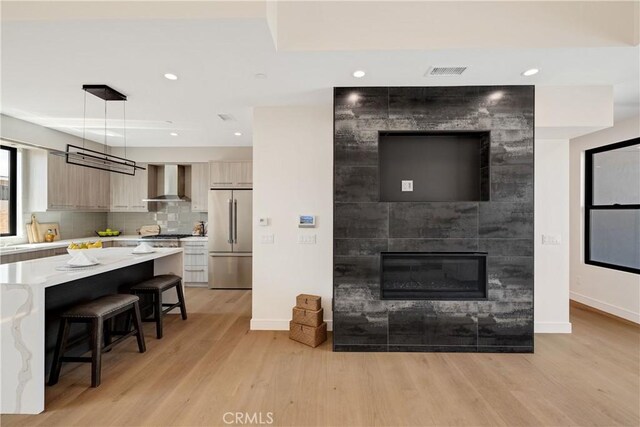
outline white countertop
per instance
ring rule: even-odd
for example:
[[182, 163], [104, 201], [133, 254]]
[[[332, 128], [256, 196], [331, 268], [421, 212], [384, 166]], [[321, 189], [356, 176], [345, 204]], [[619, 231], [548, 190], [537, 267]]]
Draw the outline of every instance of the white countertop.
[[[104, 242], [121, 241], [136, 241], [141, 239], [141, 236], [137, 235], [120, 235], [122, 236], [98, 237], [99, 236], [72, 239], [68, 239], [47, 243], [18, 244], [0, 248], [0, 255], [6, 255], [24, 253], [42, 250], [61, 248], [66, 248], [71, 243], [93, 242], [97, 240], [100, 240]], [[179, 241], [207, 241], [207, 236], [192, 236], [190, 237], [183, 238]], [[154, 240], [152, 239], [143, 239], [146, 240]]]
[[11, 285], [25, 285], [49, 287], [118, 269], [183, 252], [183, 248], [155, 248], [155, 253], [140, 255], [132, 254], [132, 248], [105, 248], [86, 250], [100, 262], [98, 266], [78, 271], [58, 271], [55, 267], [64, 266], [71, 257], [69, 254], [0, 265], [0, 283]]

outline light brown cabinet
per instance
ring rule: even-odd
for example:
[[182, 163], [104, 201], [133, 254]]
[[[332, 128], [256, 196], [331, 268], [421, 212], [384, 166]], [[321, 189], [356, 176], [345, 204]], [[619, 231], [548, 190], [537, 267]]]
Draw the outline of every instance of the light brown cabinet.
[[148, 165], [141, 164], [148, 170], [137, 170], [134, 176], [114, 173], [110, 173], [110, 211], [115, 212], [119, 212], [123, 211], [130, 212], [148, 212], [148, 202], [144, 202], [143, 199], [149, 198]]
[[208, 192], [210, 188], [209, 183], [210, 176], [208, 163], [195, 163], [191, 165], [191, 173], [190, 177], [191, 183], [191, 192], [190, 196], [191, 200], [191, 210], [194, 212], [206, 212], [208, 209]]
[[109, 210], [109, 172], [66, 163], [66, 157], [51, 154], [43, 150], [32, 150], [27, 154], [26, 167], [29, 175], [25, 184], [27, 189], [27, 198], [26, 210], [35, 211], [63, 211], [67, 210], [82, 211], [100, 211], [105, 212]]
[[252, 161], [248, 160], [241, 161], [214, 161], [210, 162], [210, 178], [209, 183], [211, 187], [218, 188], [252, 188], [253, 184], [252, 167]]

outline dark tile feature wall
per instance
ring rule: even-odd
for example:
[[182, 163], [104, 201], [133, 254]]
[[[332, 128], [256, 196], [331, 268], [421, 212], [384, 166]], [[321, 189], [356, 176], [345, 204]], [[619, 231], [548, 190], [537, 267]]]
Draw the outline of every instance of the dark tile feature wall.
[[[530, 86], [496, 86], [492, 87], [405, 87], [335, 88], [334, 96], [334, 350], [339, 351], [381, 351], [533, 352], [533, 170], [534, 88]], [[489, 131], [490, 135], [484, 155], [489, 156], [489, 167], [481, 172], [489, 175], [490, 201], [472, 202], [379, 202], [378, 135], [379, 131]], [[380, 251], [401, 252], [487, 252], [488, 301], [470, 301], [380, 300]]]

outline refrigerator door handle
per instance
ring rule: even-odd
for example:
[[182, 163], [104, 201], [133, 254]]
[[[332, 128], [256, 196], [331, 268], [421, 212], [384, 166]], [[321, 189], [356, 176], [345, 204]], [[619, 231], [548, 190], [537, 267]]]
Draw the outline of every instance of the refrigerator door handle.
[[229, 217], [229, 222], [228, 227], [229, 225], [228, 232], [228, 242], [229, 244], [233, 244], [233, 214], [232, 199], [228, 199]]
[[233, 243], [237, 243], [238, 232], [237, 221], [238, 206], [237, 205], [237, 199], [234, 199], [233, 203], [234, 205], [234, 239]]

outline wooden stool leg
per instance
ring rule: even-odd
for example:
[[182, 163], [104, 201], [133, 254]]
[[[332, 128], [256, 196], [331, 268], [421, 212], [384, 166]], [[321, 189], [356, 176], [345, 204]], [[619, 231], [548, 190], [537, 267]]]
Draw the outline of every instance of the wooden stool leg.
[[102, 353], [103, 331], [103, 319], [100, 316], [92, 321], [92, 350], [91, 363], [92, 367], [91, 384], [92, 387], [99, 387], [101, 380], [101, 359]]
[[62, 363], [61, 359], [65, 353], [68, 336], [69, 328], [69, 321], [65, 318], [60, 320], [59, 332], [53, 358], [52, 366], [49, 378], [48, 385], [52, 386], [58, 382]]
[[156, 324], [157, 338], [160, 339], [163, 337], [163, 327], [162, 323], [163, 319], [162, 294], [162, 292], [161, 291], [154, 293], [155, 313], [155, 320]]
[[184, 294], [181, 281], [180, 281], [176, 287], [177, 291], [178, 300], [180, 303], [180, 310], [183, 321], [187, 319], [187, 314], [185, 300]]
[[135, 302], [133, 310], [133, 322], [137, 332], [136, 335], [139, 349], [140, 353], [144, 353], [146, 351], [146, 347], [143, 333], [141, 316], [138, 302]]

